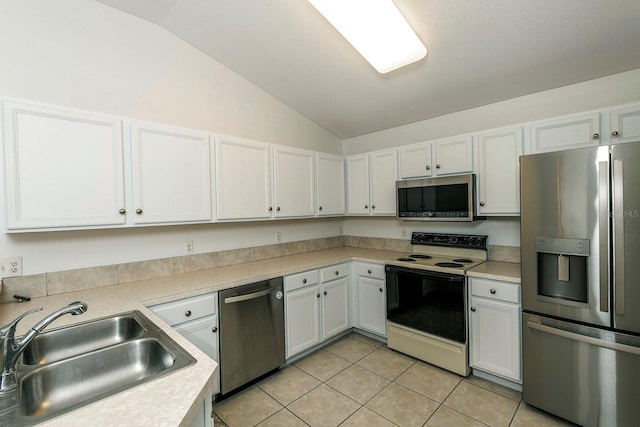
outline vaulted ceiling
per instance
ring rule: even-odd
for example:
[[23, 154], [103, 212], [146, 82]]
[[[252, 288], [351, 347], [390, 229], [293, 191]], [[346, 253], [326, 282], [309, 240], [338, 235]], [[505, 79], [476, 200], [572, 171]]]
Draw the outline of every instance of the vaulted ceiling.
[[393, 0], [429, 50], [427, 57], [422, 61], [384, 75], [378, 74], [324, 19], [306, 0], [97, 0], [103, 3], [157, 24], [194, 46], [341, 138], [347, 138], [520, 96], [633, 69], [640, 68], [640, 0]]

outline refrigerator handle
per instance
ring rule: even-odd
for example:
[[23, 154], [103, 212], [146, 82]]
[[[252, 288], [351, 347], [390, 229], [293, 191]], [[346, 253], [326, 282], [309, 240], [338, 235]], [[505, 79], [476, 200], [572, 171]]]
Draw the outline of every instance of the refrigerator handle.
[[625, 281], [624, 272], [625, 268], [624, 263], [624, 206], [623, 195], [624, 191], [623, 186], [623, 160], [613, 160], [613, 183], [612, 187], [613, 193], [613, 216], [614, 250], [614, 273], [615, 295], [615, 313], [621, 315], [625, 315]]
[[573, 340], [617, 351], [620, 351], [637, 355], [640, 355], [640, 347], [637, 347], [630, 345], [607, 341], [589, 336], [552, 327], [528, 319], [527, 323], [527, 327], [546, 333]]
[[598, 190], [599, 204], [598, 210], [599, 216], [599, 277], [600, 299], [600, 312], [609, 312], [609, 296], [608, 292], [609, 274], [609, 259], [608, 254], [609, 250], [608, 243], [609, 239], [608, 235], [609, 217], [609, 187], [608, 162], [605, 161], [598, 164], [598, 178], [599, 192]]

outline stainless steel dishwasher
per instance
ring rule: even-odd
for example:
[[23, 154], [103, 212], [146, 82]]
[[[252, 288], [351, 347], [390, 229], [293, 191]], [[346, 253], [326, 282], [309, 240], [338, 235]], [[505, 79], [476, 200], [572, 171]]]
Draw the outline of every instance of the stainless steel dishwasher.
[[219, 292], [220, 317], [219, 334], [220, 356], [221, 390], [222, 396], [262, 375], [278, 368], [285, 363], [284, 297], [283, 299], [283, 278], [279, 277]]

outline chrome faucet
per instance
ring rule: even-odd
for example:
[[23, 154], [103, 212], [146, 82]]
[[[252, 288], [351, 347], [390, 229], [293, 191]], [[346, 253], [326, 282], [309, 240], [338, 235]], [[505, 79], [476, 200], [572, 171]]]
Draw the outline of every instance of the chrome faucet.
[[66, 314], [77, 315], [85, 313], [88, 308], [87, 304], [83, 302], [77, 301], [69, 304], [52, 313], [36, 324], [16, 343], [15, 334], [16, 326], [21, 319], [30, 314], [42, 310], [42, 308], [38, 308], [27, 311], [5, 326], [0, 329], [0, 339], [3, 339], [3, 364], [2, 373], [0, 379], [0, 392], [10, 390], [17, 386], [17, 381], [15, 371], [15, 366], [19, 357], [25, 349], [38, 334], [51, 323], [59, 317]]

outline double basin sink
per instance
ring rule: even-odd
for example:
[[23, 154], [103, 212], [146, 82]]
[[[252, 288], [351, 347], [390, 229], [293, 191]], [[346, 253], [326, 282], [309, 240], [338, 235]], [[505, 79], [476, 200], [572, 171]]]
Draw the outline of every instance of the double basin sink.
[[29, 425], [42, 422], [66, 412], [96, 401], [148, 381], [158, 378], [195, 363], [195, 359], [138, 310], [90, 321], [42, 333], [29, 344], [16, 368], [19, 377], [18, 406], [17, 416], [19, 425]]

